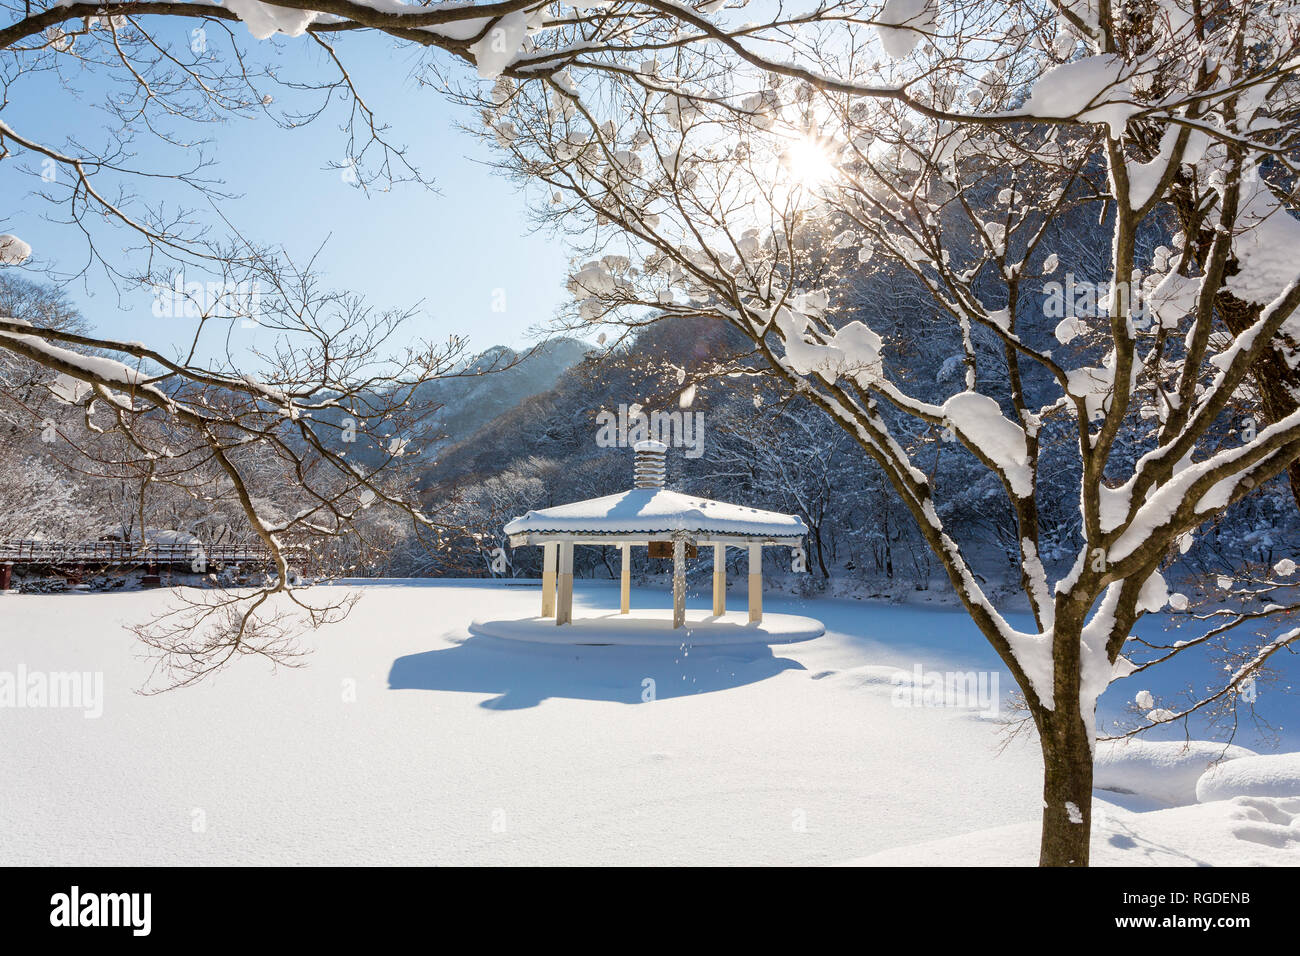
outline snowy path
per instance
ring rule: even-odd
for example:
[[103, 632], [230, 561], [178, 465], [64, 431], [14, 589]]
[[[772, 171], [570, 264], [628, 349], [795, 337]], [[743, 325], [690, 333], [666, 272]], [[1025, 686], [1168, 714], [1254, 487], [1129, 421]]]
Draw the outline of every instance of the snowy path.
[[[7, 773], [0, 795], [0, 863], [411, 863], [834, 863], [1017, 823], [1017, 846], [1039, 819], [1040, 762], [1032, 742], [1020, 740], [1001, 753], [999, 726], [968, 709], [895, 707], [892, 668], [970, 669], [988, 662], [973, 640], [969, 657], [953, 649], [960, 612], [825, 601], [769, 600], [769, 610], [821, 617], [828, 634], [803, 644], [709, 649], [525, 645], [467, 634], [472, 617], [534, 614], [537, 590], [465, 584], [367, 586], [351, 620], [318, 633], [305, 668], [273, 671], [263, 662], [245, 661], [198, 688], [152, 697], [135, 694], [148, 669], [120, 624], [164, 605], [167, 593], [1, 597], [0, 671], [103, 671], [104, 716], [86, 720], [79, 711], [0, 708], [0, 759]], [[610, 589], [580, 583], [574, 612], [609, 606]], [[634, 591], [633, 602], [666, 603], [666, 595]], [[655, 701], [643, 702], [646, 679], [654, 680]]]

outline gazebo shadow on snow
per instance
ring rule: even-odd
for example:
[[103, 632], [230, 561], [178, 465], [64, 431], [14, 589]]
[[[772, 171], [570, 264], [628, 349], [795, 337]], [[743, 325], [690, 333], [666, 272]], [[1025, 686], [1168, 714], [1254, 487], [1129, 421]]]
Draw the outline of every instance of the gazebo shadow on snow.
[[587, 646], [531, 644], [475, 634], [454, 647], [403, 656], [395, 660], [389, 673], [389, 689], [443, 691], [496, 695], [480, 703], [484, 708], [505, 710], [530, 708], [551, 697], [635, 704], [725, 690], [761, 681], [787, 670], [805, 668], [794, 660], [776, 656], [767, 644], [736, 644], [708, 647]]

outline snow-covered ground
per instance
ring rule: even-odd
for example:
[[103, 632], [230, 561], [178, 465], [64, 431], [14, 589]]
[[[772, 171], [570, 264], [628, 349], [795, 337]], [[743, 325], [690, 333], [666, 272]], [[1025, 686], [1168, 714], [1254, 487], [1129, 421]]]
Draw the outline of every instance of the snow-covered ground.
[[[1233, 800], [1134, 812], [1104, 800], [1094, 799], [1090, 861], [1092, 866], [1205, 866], [1300, 865], [1300, 797], [1284, 799], [1237, 797]], [[872, 866], [947, 866], [1036, 865], [1040, 833], [1035, 823], [1021, 823], [891, 850], [849, 862]]]
[[[986, 696], [961, 707], [927, 706], [912, 686], [918, 674], [993, 669], [987, 649], [962, 614], [945, 608], [768, 598], [766, 610], [820, 618], [828, 633], [811, 641], [771, 646], [581, 647], [528, 644], [468, 633], [471, 619], [536, 614], [537, 589], [482, 582], [368, 584], [350, 619], [308, 638], [317, 649], [299, 670], [246, 660], [196, 688], [149, 697], [136, 694], [149, 669], [122, 623], [141, 620], [170, 600], [167, 592], [0, 596], [0, 673], [103, 672], [103, 716], [87, 719], [79, 709], [0, 708], [0, 864], [546, 863], [1034, 863], [1040, 802], [1040, 761], [1032, 739], [1010, 741]], [[1094, 849], [1099, 863], [1300, 863], [1300, 796], [1233, 799], [1167, 809], [1155, 798], [1099, 792]], [[618, 595], [608, 586], [579, 581], [574, 615], [608, 608]], [[667, 594], [637, 588], [632, 605], [665, 607]], [[1013, 689], [1002, 673], [997, 696]]]

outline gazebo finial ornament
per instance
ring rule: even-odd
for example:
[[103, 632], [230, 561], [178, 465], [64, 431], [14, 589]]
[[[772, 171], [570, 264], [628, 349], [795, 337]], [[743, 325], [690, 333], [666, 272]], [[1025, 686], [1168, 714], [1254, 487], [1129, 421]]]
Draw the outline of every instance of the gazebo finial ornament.
[[532, 544], [543, 548], [541, 616], [561, 626], [572, 623], [573, 551], [577, 545], [618, 546], [621, 553], [620, 614], [630, 614], [631, 549], [662, 542], [671, 549], [673, 560], [673, 629], [685, 625], [685, 567], [688, 546], [713, 548], [713, 617], [720, 620], [726, 613], [726, 547], [745, 547], [748, 557], [748, 619], [754, 626], [762, 623], [762, 547], [767, 546], [799, 547], [808, 530], [799, 517], [692, 496], [665, 488], [667, 445], [653, 439], [634, 444], [634, 487], [626, 492], [530, 512], [507, 523], [504, 530], [513, 548]]

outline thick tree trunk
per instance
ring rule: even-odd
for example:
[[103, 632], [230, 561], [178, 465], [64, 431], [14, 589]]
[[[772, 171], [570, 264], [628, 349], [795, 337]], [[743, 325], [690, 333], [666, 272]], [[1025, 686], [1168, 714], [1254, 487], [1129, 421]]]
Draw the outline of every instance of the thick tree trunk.
[[1087, 866], [1089, 861], [1093, 775], [1093, 759], [1086, 728], [1076, 705], [1067, 713], [1053, 711], [1039, 724], [1044, 765], [1043, 811], [1039, 866]]

